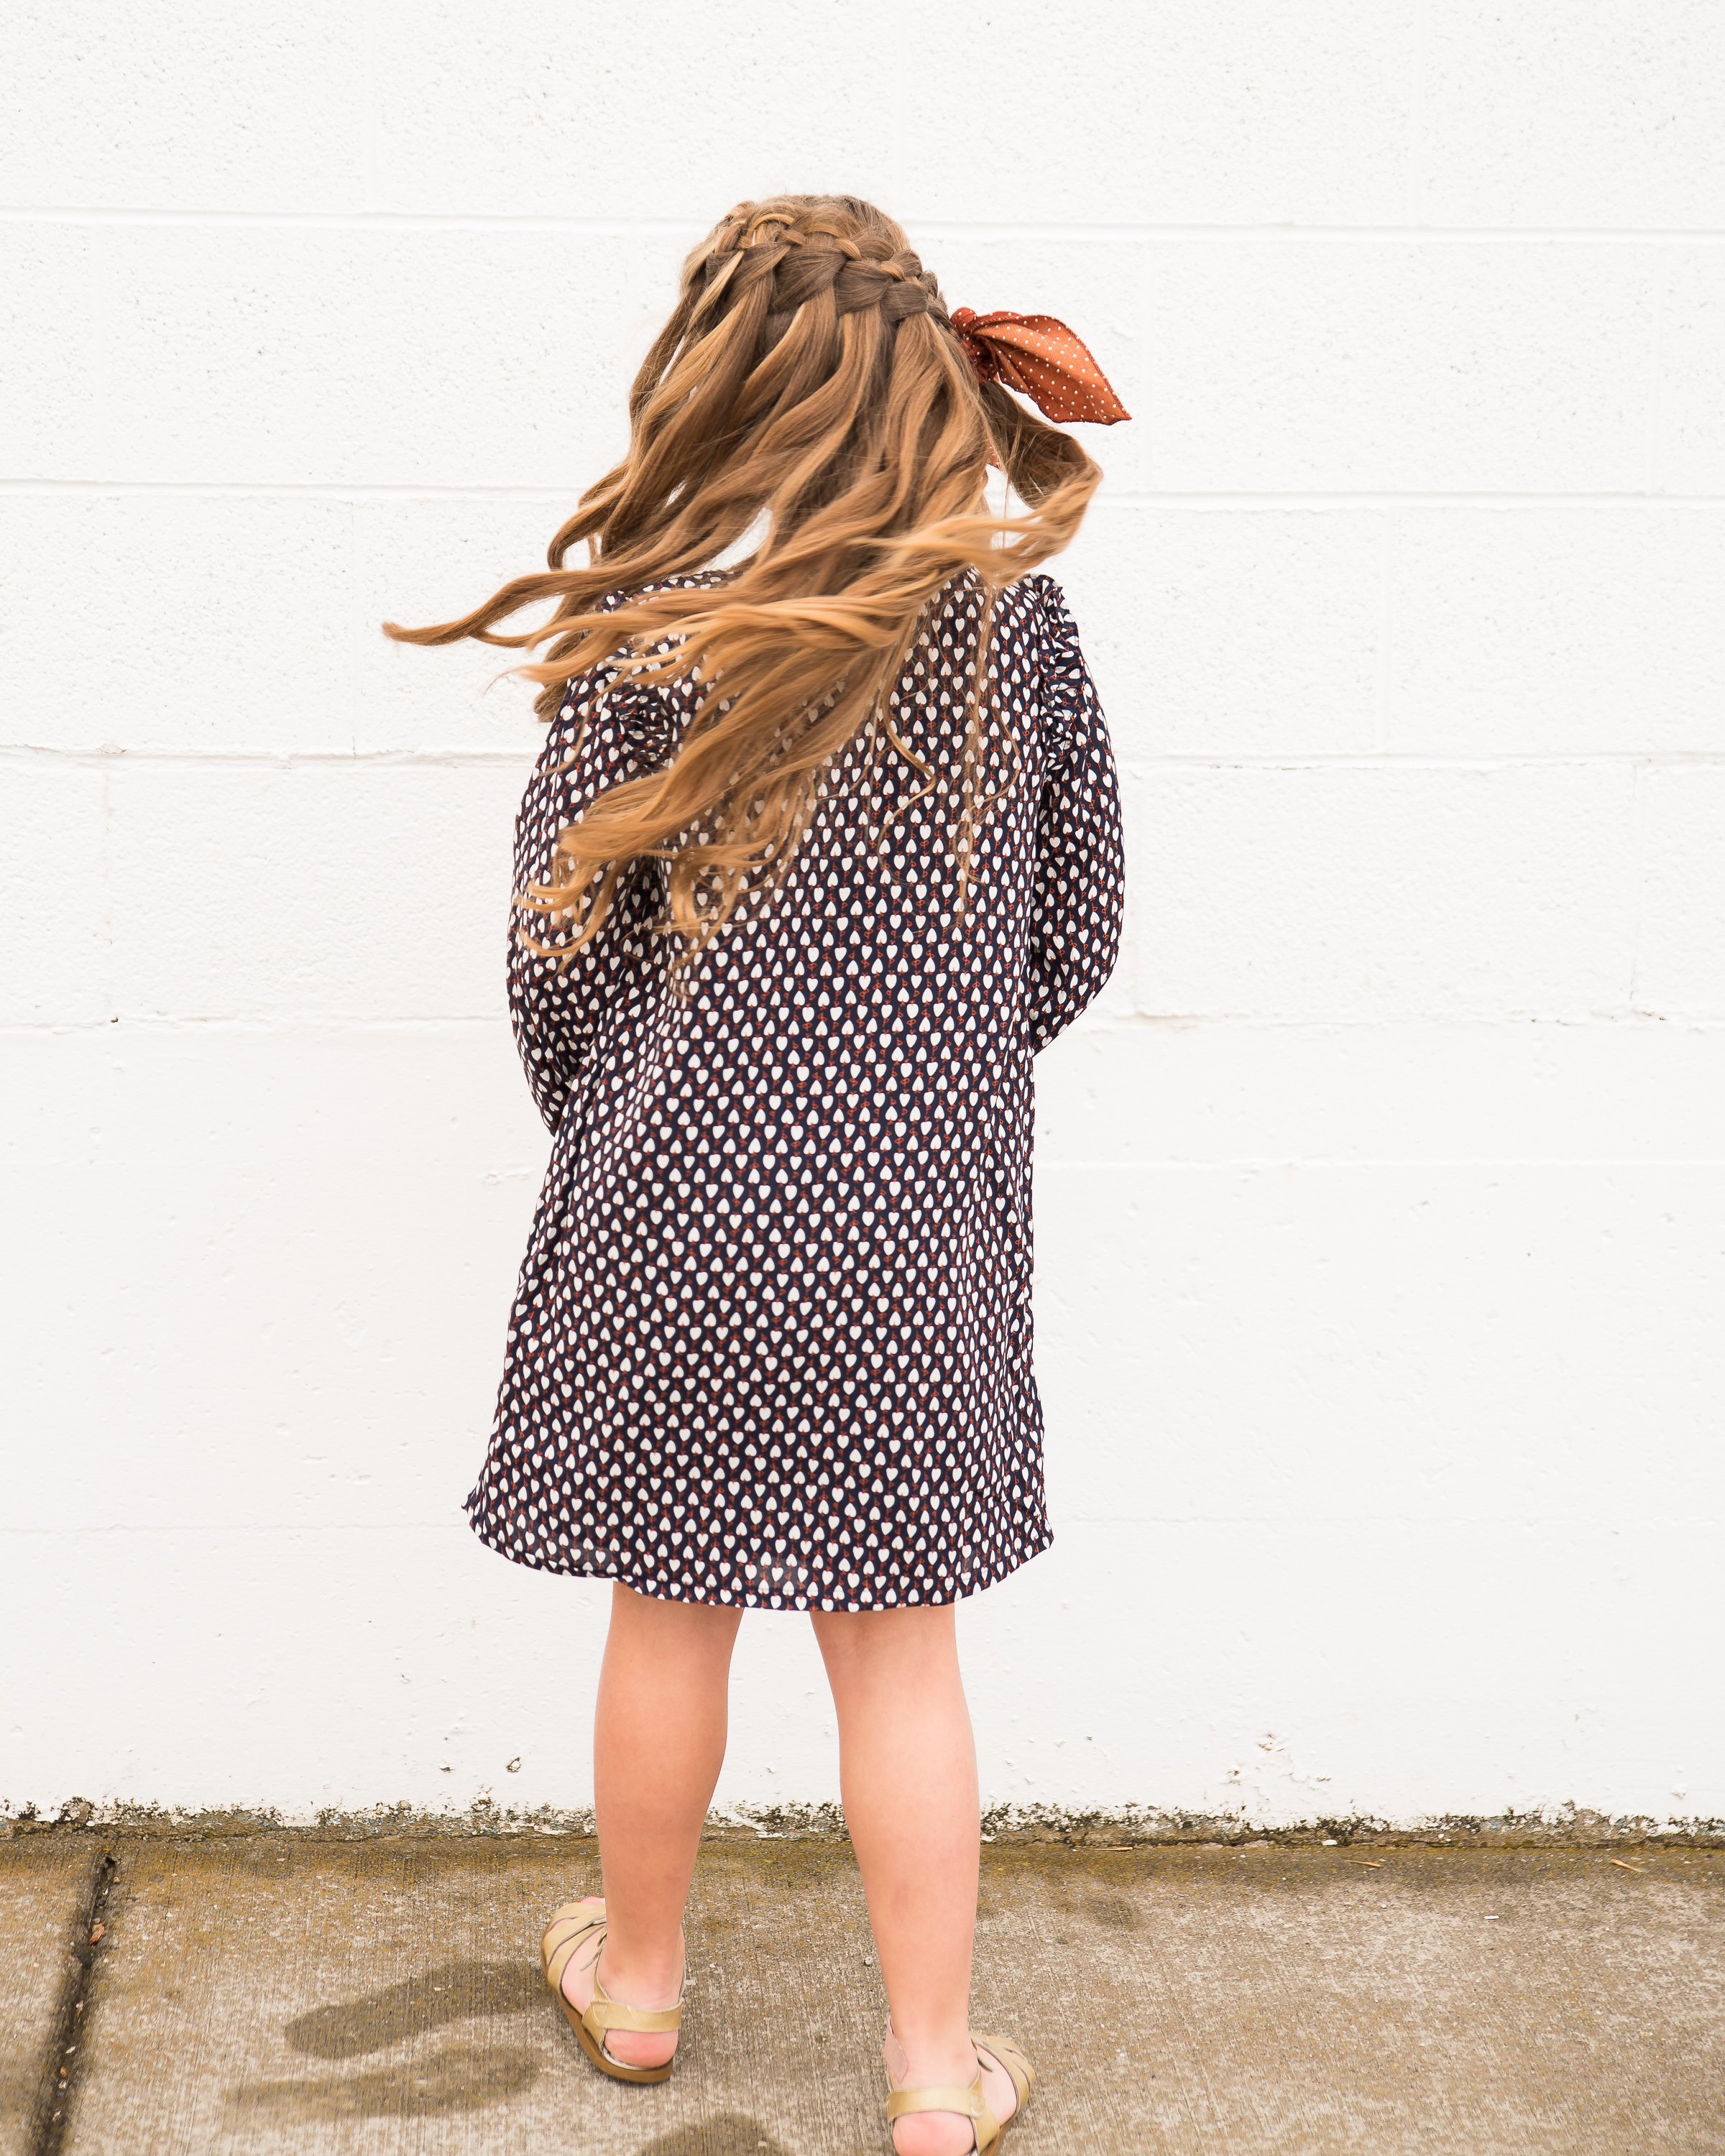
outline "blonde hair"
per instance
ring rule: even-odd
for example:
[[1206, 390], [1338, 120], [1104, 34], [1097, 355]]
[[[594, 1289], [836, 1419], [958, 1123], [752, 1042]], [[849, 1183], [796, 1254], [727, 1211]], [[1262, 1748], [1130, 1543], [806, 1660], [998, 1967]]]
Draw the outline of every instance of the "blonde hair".
[[[666, 927], [698, 948], [730, 915], [742, 893], [779, 877], [809, 822], [824, 767], [868, 726], [899, 747], [887, 707], [893, 686], [937, 595], [968, 572], [992, 594], [1069, 543], [1101, 475], [1076, 442], [974, 374], [936, 285], [893, 220], [853, 197], [788, 195], [737, 207], [688, 257], [675, 308], [647, 355], [631, 391], [629, 454], [588, 492], [549, 546], [547, 572], [517, 578], [461, 619], [421, 629], [385, 624], [390, 637], [426, 645], [468, 639], [546, 654], [517, 670], [542, 685], [536, 709], [552, 719], [572, 676], [605, 665], [647, 683], [685, 678], [696, 689], [692, 718], [667, 766], [606, 790], [560, 835], [552, 880], [531, 886], [521, 902], [550, 916], [583, 916], [565, 952], [597, 932], [627, 866], [645, 855], [667, 863]], [[760, 522], [765, 535], [722, 578], [701, 585], [643, 588], [708, 566]], [[984, 490], [990, 462], [1001, 465], [1024, 508], [1020, 516], [989, 515]], [[973, 742], [967, 745], [958, 852], [967, 863], [978, 816]], [[973, 734], [983, 705], [988, 624], [984, 606], [971, 696]], [[550, 599], [550, 618], [523, 632], [499, 630], [520, 608]], [[569, 551], [584, 539], [589, 566], [567, 567]]]

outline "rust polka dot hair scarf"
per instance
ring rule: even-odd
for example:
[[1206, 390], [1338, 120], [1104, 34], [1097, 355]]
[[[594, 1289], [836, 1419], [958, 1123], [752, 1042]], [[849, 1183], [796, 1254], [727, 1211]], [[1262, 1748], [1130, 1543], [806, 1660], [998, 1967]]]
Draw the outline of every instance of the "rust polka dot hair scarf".
[[1131, 417], [1086, 346], [1066, 324], [1050, 316], [999, 311], [980, 316], [963, 306], [952, 316], [952, 326], [981, 382], [995, 380], [1030, 398], [1047, 418], [1059, 424], [1082, 421], [1110, 425]]

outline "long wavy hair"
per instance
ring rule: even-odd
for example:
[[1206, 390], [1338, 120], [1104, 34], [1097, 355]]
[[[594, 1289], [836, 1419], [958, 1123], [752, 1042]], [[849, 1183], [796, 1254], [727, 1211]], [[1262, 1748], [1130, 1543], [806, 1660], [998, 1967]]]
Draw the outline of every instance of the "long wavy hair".
[[[588, 491], [550, 543], [547, 571], [515, 578], [461, 619], [418, 629], [384, 624], [391, 638], [429, 645], [466, 639], [544, 654], [516, 670], [542, 685], [535, 708], [549, 721], [572, 677], [603, 665], [646, 683], [683, 678], [694, 690], [691, 721], [666, 766], [604, 791], [560, 836], [551, 878], [517, 902], [576, 924], [557, 948], [576, 949], [601, 926], [623, 872], [644, 856], [667, 865], [665, 927], [698, 949], [730, 916], [742, 894], [779, 878], [810, 821], [824, 772], [858, 735], [871, 726], [934, 779], [892, 732], [890, 693], [938, 593], [967, 572], [991, 596], [1070, 542], [1101, 474], [1076, 442], [974, 374], [937, 286], [894, 220], [855, 197], [788, 195], [735, 208], [686, 259], [675, 309], [647, 355], [630, 393], [628, 454]], [[982, 803], [975, 739], [986, 706], [986, 604], [973, 664], [957, 838], [963, 891]], [[701, 570], [758, 527], [758, 542], [720, 578], [654, 589], [655, 583]], [[1003, 467], [1024, 512], [991, 516], [985, 485], [990, 464]], [[551, 600], [550, 617], [523, 630], [500, 629], [525, 608]], [[584, 540], [588, 566], [567, 563]]]

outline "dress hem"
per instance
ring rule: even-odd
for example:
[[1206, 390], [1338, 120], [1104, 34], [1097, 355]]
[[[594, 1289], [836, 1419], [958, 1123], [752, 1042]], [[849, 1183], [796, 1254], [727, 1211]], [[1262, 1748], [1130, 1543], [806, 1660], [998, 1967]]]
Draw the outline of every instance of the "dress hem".
[[723, 1594], [696, 1594], [646, 1584], [644, 1575], [632, 1573], [625, 1565], [549, 1563], [521, 1554], [506, 1545], [476, 1517], [470, 1504], [462, 1507], [474, 1537], [499, 1557], [525, 1568], [566, 1578], [613, 1580], [649, 1599], [696, 1605], [761, 1610], [769, 1614], [875, 1614], [908, 1608], [949, 1607], [988, 1590], [1049, 1549], [1053, 1533], [1045, 1527], [1039, 1536], [1009, 1561], [994, 1565], [952, 1594], [939, 1597], [906, 1595], [894, 1601], [860, 1603], [810, 1597]]

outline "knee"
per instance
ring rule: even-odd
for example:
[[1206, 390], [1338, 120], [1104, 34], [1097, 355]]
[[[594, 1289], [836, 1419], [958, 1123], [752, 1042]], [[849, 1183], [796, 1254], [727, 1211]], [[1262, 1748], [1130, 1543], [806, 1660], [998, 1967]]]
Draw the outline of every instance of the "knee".
[[955, 1605], [945, 1604], [864, 1612], [810, 1612], [819, 1646], [829, 1667], [869, 1668], [890, 1664], [956, 1664]]
[[614, 1582], [610, 1625], [614, 1630], [651, 1640], [655, 1645], [674, 1651], [680, 1647], [692, 1651], [728, 1652], [739, 1625], [742, 1610], [727, 1605], [671, 1600], [648, 1596]]

